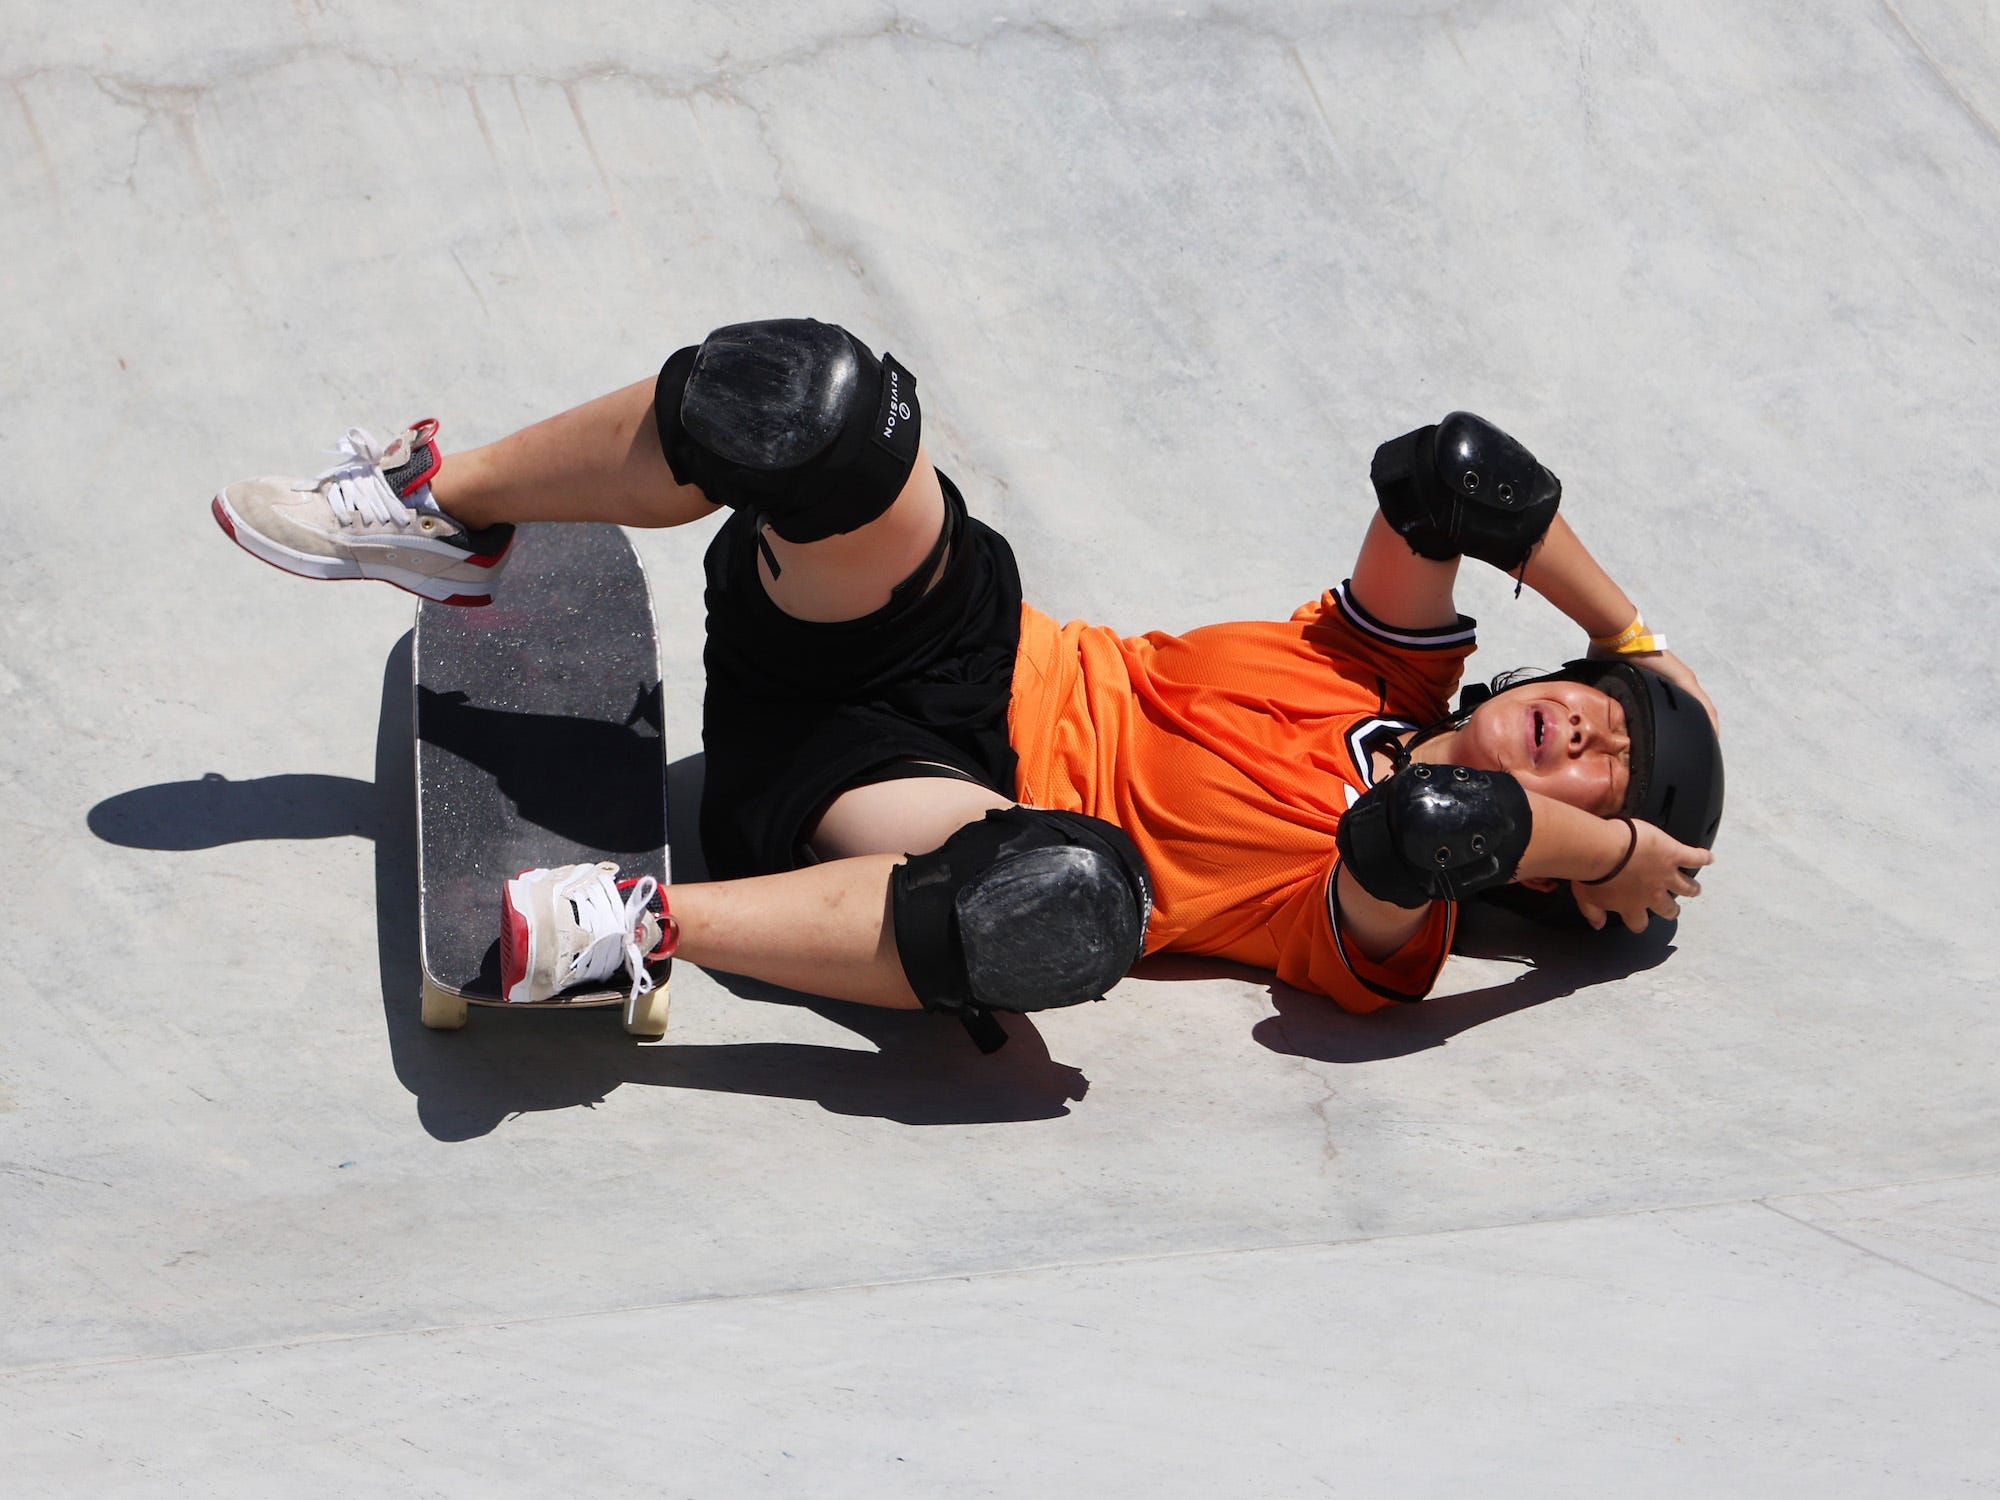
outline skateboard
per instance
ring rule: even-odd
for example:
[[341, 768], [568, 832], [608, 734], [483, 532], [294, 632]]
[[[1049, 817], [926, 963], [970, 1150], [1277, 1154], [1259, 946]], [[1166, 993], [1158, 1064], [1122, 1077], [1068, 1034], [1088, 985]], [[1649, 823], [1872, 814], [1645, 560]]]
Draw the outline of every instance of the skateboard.
[[525, 1009], [624, 1004], [626, 1031], [655, 1038], [666, 1031], [670, 958], [652, 966], [655, 988], [631, 1002], [624, 972], [542, 1001], [511, 1004], [502, 998], [499, 945], [503, 884], [526, 868], [613, 861], [623, 877], [668, 878], [664, 732], [657, 629], [642, 566], [621, 529], [604, 523], [522, 526], [491, 604], [475, 608], [424, 601], [418, 607], [413, 650], [414, 726], [423, 1025], [443, 1031], [463, 1027], [473, 1004]]

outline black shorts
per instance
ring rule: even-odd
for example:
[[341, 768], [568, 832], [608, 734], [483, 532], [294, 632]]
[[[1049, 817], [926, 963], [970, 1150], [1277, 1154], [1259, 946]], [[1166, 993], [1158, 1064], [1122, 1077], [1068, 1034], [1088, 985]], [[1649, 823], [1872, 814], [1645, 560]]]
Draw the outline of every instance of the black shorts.
[[1007, 797], [1015, 796], [1017, 761], [1007, 737], [1007, 715], [1020, 627], [1021, 587], [1013, 550], [999, 533], [968, 515], [956, 485], [940, 474], [947, 510], [948, 559], [941, 579], [926, 594], [908, 586], [879, 611], [852, 621], [813, 624], [787, 616], [771, 602], [757, 573], [758, 535], [752, 515], [730, 514], [705, 555], [707, 627], [703, 735], [706, 766], [700, 830], [709, 870], [716, 879], [773, 873], [811, 862], [803, 842], [822, 811], [844, 790], [909, 774], [911, 762], [935, 762]]

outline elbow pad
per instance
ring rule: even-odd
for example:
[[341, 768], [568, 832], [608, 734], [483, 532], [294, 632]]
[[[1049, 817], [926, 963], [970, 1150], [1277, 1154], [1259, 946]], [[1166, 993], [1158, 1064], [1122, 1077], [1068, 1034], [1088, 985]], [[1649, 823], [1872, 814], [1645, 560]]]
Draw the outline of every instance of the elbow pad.
[[1370, 789], [1341, 817], [1335, 833], [1341, 861], [1369, 895], [1405, 908], [1417, 908], [1434, 899], [1459, 900], [1509, 881], [1528, 847], [1533, 819], [1526, 792], [1511, 774], [1417, 762]]
[[1374, 456], [1370, 475], [1383, 515], [1418, 555], [1442, 562], [1465, 554], [1510, 573], [1519, 568], [1545, 533], [1560, 507], [1561, 481], [1514, 438], [1476, 415], [1453, 411], [1438, 425], [1424, 427], [1380, 445]]

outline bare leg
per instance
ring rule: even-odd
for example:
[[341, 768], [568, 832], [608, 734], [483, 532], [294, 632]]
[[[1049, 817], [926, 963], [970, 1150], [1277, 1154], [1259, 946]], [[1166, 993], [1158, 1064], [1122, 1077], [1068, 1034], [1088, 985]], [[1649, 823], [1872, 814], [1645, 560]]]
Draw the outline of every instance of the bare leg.
[[974, 783], [947, 778], [897, 780], [852, 788], [833, 800], [807, 837], [814, 854], [822, 860], [838, 860], [871, 853], [923, 853], [936, 848], [959, 828], [984, 816], [987, 811], [1014, 805], [1013, 800]]
[[[708, 517], [718, 508], [696, 487], [677, 484], [662, 450], [654, 417], [654, 381], [645, 379], [481, 447], [449, 455], [431, 489], [446, 513], [475, 528], [499, 522], [600, 521], [639, 527], [669, 527]], [[774, 604], [797, 619], [831, 622], [860, 617], [887, 604], [891, 590], [921, 564], [936, 540], [945, 514], [941, 487], [927, 453], [921, 447], [905, 489], [882, 516], [855, 531], [809, 544], [791, 543], [765, 532], [779, 571], [760, 558], [760, 575]]]
[[666, 898], [682, 932], [679, 954], [690, 961], [833, 998], [895, 1008], [917, 1008], [896, 949], [889, 897], [890, 872], [910, 853], [927, 852], [958, 828], [1011, 801], [985, 788], [957, 780], [914, 779], [856, 788], [837, 798], [815, 828], [811, 846], [826, 863], [772, 876], [669, 887]]
[[769, 598], [787, 614], [805, 621], [834, 622], [858, 618], [888, 604], [892, 590], [921, 565], [937, 540], [946, 515], [942, 490], [927, 451], [920, 446], [909, 478], [893, 504], [878, 518], [855, 531], [807, 544], [790, 543], [767, 531], [765, 537], [781, 569], [774, 577], [768, 558], [759, 558], [759, 574]]
[[880, 854], [836, 861], [775, 875], [671, 887], [666, 895], [682, 935], [677, 955], [700, 965], [746, 975], [813, 994], [890, 1008], [915, 1009], [920, 1004], [908, 986], [895, 946], [889, 900], [889, 875], [902, 856]]
[[[935, 848], [957, 828], [1010, 800], [966, 781], [907, 780], [851, 790], [832, 802], [809, 836], [822, 864], [778, 875], [671, 887], [666, 894], [682, 933], [680, 953], [690, 961], [841, 999], [897, 1008], [917, 1007], [897, 956], [889, 900], [889, 874], [907, 854]], [[710, 516], [716, 508], [698, 488], [676, 484], [661, 448], [654, 412], [654, 382], [648, 378], [477, 449], [449, 454], [432, 490], [445, 512], [475, 527], [501, 522], [598, 521], [641, 527], [673, 526]], [[760, 577], [774, 604], [797, 619], [827, 622], [854, 619], [880, 608], [930, 553], [944, 523], [943, 491], [927, 453], [920, 448], [909, 479], [888, 511], [854, 532], [803, 545], [764, 534], [778, 569], [760, 557]]]
[[604, 521], [644, 527], [671, 526], [708, 516], [716, 509], [696, 487], [677, 485], [665, 460], [653, 414], [654, 381], [648, 378], [483, 446], [450, 454], [432, 487], [437, 503], [450, 515], [471, 526], [539, 521]]

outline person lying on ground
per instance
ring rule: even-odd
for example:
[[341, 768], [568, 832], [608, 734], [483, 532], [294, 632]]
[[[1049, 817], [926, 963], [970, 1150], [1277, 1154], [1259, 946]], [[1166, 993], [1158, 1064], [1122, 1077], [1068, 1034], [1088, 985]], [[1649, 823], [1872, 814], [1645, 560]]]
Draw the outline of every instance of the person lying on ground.
[[[211, 504], [221, 528], [254, 556], [308, 578], [380, 578], [431, 599], [476, 607], [502, 582], [515, 525], [533, 522], [673, 527], [730, 511], [706, 549], [703, 847], [713, 880], [619, 889], [604, 866], [527, 871], [502, 892], [503, 978], [509, 999], [536, 1000], [672, 951], [699, 964], [846, 1001], [959, 1014], [990, 1045], [993, 1010], [1032, 1011], [1102, 997], [1142, 955], [1167, 951], [1242, 960], [1359, 1013], [1426, 995], [1449, 952], [1459, 902], [1509, 885], [1568, 897], [1593, 927], [1677, 917], [1708, 863], [1723, 800], [1720, 750], [1708, 697], [1558, 514], [1561, 484], [1525, 447], [1483, 419], [1460, 411], [1380, 445], [1370, 472], [1378, 503], [1348, 578], [1283, 617], [1123, 638], [1106, 627], [1057, 622], [1025, 602], [1014, 552], [929, 458], [914, 376], [837, 325], [787, 318], [728, 326], [675, 353], [649, 378], [444, 462], [431, 420], [381, 443], [350, 428], [335, 466], [313, 479], [263, 478], [228, 485]], [[1462, 556], [1504, 569], [1567, 615], [1591, 643], [1587, 655], [1556, 673], [1501, 680], [1450, 708], [1476, 633], [1453, 599]]]

